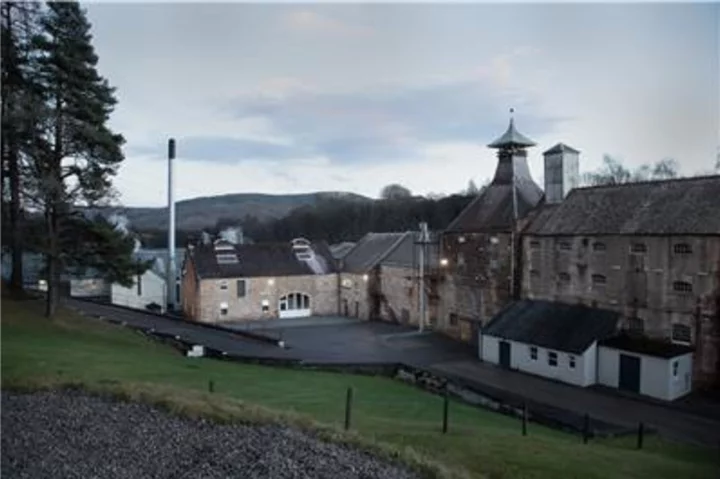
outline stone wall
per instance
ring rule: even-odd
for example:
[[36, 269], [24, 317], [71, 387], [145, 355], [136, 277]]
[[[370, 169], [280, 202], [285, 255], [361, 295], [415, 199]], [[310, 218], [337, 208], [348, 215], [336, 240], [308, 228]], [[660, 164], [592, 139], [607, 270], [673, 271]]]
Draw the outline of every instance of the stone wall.
[[[205, 322], [215, 322], [266, 319], [279, 317], [279, 300], [290, 293], [300, 293], [309, 295], [311, 314], [321, 316], [338, 314], [338, 290], [337, 275], [333, 274], [317, 275], [214, 279], [204, 279], [200, 281], [198, 313], [194, 319]], [[238, 291], [243, 289], [238, 287], [238, 280], [244, 282], [244, 295], [239, 296]], [[227, 305], [227, 312], [223, 314], [222, 305]]]
[[[441, 258], [447, 261], [446, 272], [444, 279], [439, 286], [438, 328], [449, 336], [468, 342], [476, 342], [478, 326], [485, 324], [511, 300], [511, 235], [506, 233], [444, 233], [441, 240]], [[520, 268], [518, 264], [518, 278], [520, 273]]]
[[[703, 384], [717, 379], [720, 328], [718, 324], [720, 287], [720, 237], [662, 236], [540, 237], [526, 236], [523, 240], [523, 254], [524, 262], [522, 280], [523, 297], [584, 304], [619, 311], [623, 317], [622, 327], [636, 327], [641, 324], [647, 336], [672, 341], [673, 325], [679, 324], [690, 328], [689, 340], [696, 347], [695, 362], [695, 379]], [[678, 291], [677, 281], [689, 285]]]
[[369, 290], [369, 275], [364, 274], [346, 273], [344, 272], [340, 274], [340, 300], [339, 309], [340, 315], [368, 320], [370, 319], [371, 308]]
[[185, 270], [182, 279], [181, 304], [183, 313], [187, 318], [199, 321], [200, 305], [201, 296], [200, 295], [200, 290], [195, 271], [193, 261], [186, 261], [185, 266]]

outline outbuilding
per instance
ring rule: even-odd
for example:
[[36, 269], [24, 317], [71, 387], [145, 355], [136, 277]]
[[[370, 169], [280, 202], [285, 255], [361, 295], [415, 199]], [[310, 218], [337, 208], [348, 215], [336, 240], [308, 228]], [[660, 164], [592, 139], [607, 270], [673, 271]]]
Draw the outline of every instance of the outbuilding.
[[480, 331], [479, 354], [481, 360], [508, 368], [546, 377], [582, 387], [588, 386], [596, 383], [597, 342], [614, 335], [620, 315], [616, 312], [584, 306], [537, 300], [522, 300], [513, 303], [504, 309]]
[[672, 401], [692, 392], [692, 373], [693, 349], [687, 346], [645, 338], [622, 335], [601, 341], [598, 347], [598, 383], [603, 385], [649, 396], [663, 400]]

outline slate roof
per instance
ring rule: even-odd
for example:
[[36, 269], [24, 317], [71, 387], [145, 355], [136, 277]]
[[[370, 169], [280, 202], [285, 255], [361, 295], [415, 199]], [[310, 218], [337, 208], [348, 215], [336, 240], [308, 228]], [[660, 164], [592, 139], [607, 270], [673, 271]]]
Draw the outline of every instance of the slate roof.
[[514, 125], [514, 120], [511, 119], [507, 130], [497, 139], [487, 146], [491, 148], [507, 148], [515, 146], [518, 147], [529, 147], [537, 145], [531, 140], [517, 131]]
[[343, 260], [343, 271], [354, 273], [365, 273], [375, 266], [384, 258], [404, 239], [408, 236], [412, 236], [412, 232], [374, 233], [370, 232], [358, 241], [354, 248], [349, 251]]
[[543, 153], [543, 155], [547, 155], [561, 153], [574, 153], [578, 154], [581, 152], [563, 143], [558, 143]]
[[623, 334], [600, 341], [598, 344], [616, 349], [663, 358], [671, 358], [694, 352], [692, 347], [644, 337], [633, 337]]
[[540, 235], [681, 235], [685, 234], [704, 235], [720, 235], [720, 175], [592, 187], [573, 189], [548, 217], [532, 222], [525, 230], [527, 234]]
[[189, 256], [195, 267], [196, 273], [201, 279], [214, 278], [292, 276], [322, 274], [330, 274], [337, 271], [334, 260], [326, 242], [314, 242], [311, 246], [320, 269], [320, 273], [315, 272], [308, 263], [298, 259], [293, 251], [291, 243], [264, 243], [232, 245], [239, 259], [237, 264], [218, 264], [213, 245], [199, 245], [194, 247]]
[[[379, 263], [384, 265], [408, 268], [415, 268], [419, 266], [418, 259], [420, 244], [415, 244], [418, 240], [419, 232], [408, 232], [391, 250]], [[438, 234], [430, 231], [430, 244], [427, 245], [427, 256], [425, 259], [427, 267], [434, 267], [439, 265], [439, 249], [436, 243], [438, 240]]]
[[332, 254], [335, 259], [341, 259], [354, 247], [356, 243], [352, 242], [342, 242], [342, 243], [331, 245], [329, 247]]
[[511, 304], [494, 317], [483, 330], [483, 334], [568, 353], [581, 354], [594, 342], [614, 335], [619, 318], [618, 312], [584, 306], [537, 300], [521, 300]]

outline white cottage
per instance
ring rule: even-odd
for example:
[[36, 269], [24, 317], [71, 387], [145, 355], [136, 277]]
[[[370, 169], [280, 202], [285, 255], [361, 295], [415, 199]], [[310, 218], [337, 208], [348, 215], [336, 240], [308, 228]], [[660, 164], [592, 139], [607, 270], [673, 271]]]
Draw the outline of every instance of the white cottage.
[[111, 285], [111, 302], [114, 304], [139, 309], [146, 309], [158, 311], [164, 313], [167, 307], [166, 290], [166, 283], [163, 271], [163, 263], [156, 260], [151, 268], [148, 269], [144, 274], [135, 276], [132, 286], [126, 287], [116, 283]]
[[503, 367], [541, 376], [582, 387], [600, 384], [670, 401], [691, 392], [692, 351], [689, 347], [617, 334], [617, 327], [620, 317], [617, 312], [584, 306], [537, 300], [523, 300], [511, 304], [497, 315], [480, 333], [479, 356], [482, 360]]

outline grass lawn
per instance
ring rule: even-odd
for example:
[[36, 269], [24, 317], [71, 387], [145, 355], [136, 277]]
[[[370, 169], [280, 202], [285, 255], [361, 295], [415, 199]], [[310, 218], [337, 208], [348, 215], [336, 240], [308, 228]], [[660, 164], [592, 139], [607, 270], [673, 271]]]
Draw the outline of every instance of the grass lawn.
[[[2, 383], [4, 388], [49, 384], [80, 383], [92, 390], [115, 387], [124, 389], [132, 397], [178, 405], [177, 410], [190, 410], [226, 419], [247, 414], [247, 404], [259, 405], [272, 411], [284, 411], [281, 417], [294, 418], [296, 424], [309, 420], [328, 425], [342, 425], [346, 387], [354, 386], [353, 430], [357, 431], [355, 442], [387, 444], [406, 458], [417, 457], [446, 465], [446, 472], [493, 478], [684, 478], [716, 478], [720, 465], [713, 451], [666, 442], [654, 437], [647, 437], [643, 451], [634, 450], [634, 441], [628, 439], [596, 440], [585, 446], [579, 437], [530, 424], [528, 437], [521, 437], [519, 420], [453, 402], [450, 408], [450, 433], [441, 435], [442, 399], [409, 386], [386, 378], [291, 370], [202, 359], [185, 358], [173, 350], [132, 331], [64, 311], [52, 323], [42, 318], [42, 305], [35, 301], [16, 302], [5, 298], [2, 302]], [[215, 394], [206, 394], [209, 379], [215, 382]], [[194, 407], [182, 409], [183, 400]], [[262, 409], [266, 417], [274, 414]]]

